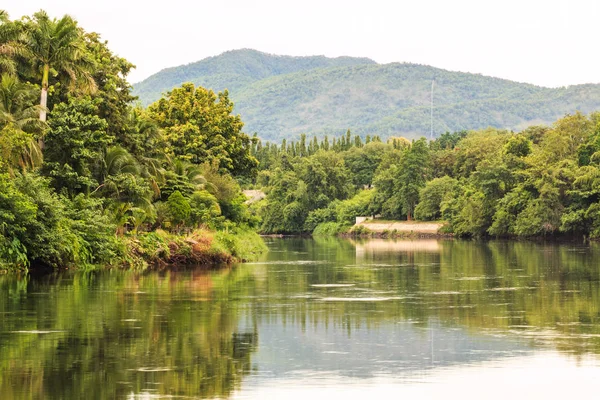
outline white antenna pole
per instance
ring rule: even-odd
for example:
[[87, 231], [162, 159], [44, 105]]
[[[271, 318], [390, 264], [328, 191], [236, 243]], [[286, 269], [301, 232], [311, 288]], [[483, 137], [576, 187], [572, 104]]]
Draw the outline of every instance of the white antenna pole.
[[430, 140], [433, 140], [433, 95], [435, 80], [432, 80], [431, 91], [431, 99], [430, 118], [430, 128], [431, 126], [430, 133]]

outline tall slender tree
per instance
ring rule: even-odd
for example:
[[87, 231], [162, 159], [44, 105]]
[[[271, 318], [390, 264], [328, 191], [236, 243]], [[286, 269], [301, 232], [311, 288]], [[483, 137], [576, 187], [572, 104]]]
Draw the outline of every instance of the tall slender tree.
[[46, 122], [47, 114], [48, 92], [50, 77], [63, 73], [68, 77], [70, 89], [73, 90], [77, 85], [91, 91], [95, 90], [96, 84], [90, 72], [93, 63], [86, 53], [86, 49], [82, 34], [82, 30], [78, 27], [77, 22], [67, 15], [59, 19], [52, 19], [43, 11], [36, 12], [27, 25], [25, 39], [34, 69], [41, 77], [40, 113], [39, 119]]

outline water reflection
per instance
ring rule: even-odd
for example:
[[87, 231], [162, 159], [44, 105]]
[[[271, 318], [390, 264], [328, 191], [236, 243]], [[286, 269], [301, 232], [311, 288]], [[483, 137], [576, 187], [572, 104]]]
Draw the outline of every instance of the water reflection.
[[141, 393], [219, 397], [228, 395], [251, 370], [250, 355], [256, 348], [258, 334], [254, 331], [238, 331], [235, 304], [228, 302], [228, 294], [219, 288], [227, 288], [227, 283], [245, 279], [241, 274], [227, 271], [218, 274], [172, 273], [139, 275], [115, 271], [107, 273], [57, 275], [40, 279], [17, 279], [5, 276], [0, 278], [0, 318], [1, 322], [0, 345], [0, 392], [3, 399], [40, 399], [123, 398], [132, 393]]
[[[525, 242], [411, 241], [348, 241], [333, 239], [273, 239], [268, 242], [271, 251], [262, 261], [238, 266], [229, 270], [208, 273], [192, 271], [138, 274], [115, 271], [96, 273], [64, 273], [40, 278], [0, 276], [0, 392], [3, 398], [26, 399], [63, 398], [160, 398], [164, 396], [265, 398], [290, 395], [291, 387], [307, 396], [325, 398], [328, 389], [379, 390], [386, 398], [385, 389], [408, 394], [427, 386], [434, 396], [440, 385], [450, 387], [480, 374], [480, 382], [510, 374], [517, 363], [528, 372], [540, 363], [579, 381], [581, 376], [598, 375], [597, 355], [600, 351], [600, 249], [597, 245], [539, 244]], [[320, 395], [311, 392], [312, 388], [325, 390]], [[560, 393], [549, 385], [548, 394]]]
[[600, 376], [600, 365], [596, 359], [587, 357], [577, 362], [563, 357], [556, 353], [545, 353], [524, 357], [509, 357], [484, 362], [425, 371], [408, 376], [392, 377], [387, 375], [361, 379], [354, 379], [333, 374], [318, 377], [309, 375], [265, 382], [258, 386], [249, 381], [247, 389], [234, 394], [233, 400], [258, 399], [264, 400], [277, 399], [293, 400], [342, 398], [347, 399], [451, 399], [458, 398], [467, 400], [484, 398], [492, 400], [521, 399], [562, 399], [576, 397], [593, 397], [597, 389], [596, 381]]
[[373, 257], [374, 254], [381, 253], [423, 252], [427, 252], [440, 253], [443, 245], [442, 241], [434, 239], [403, 240], [383, 239], [374, 238], [374, 239], [354, 241], [356, 249], [356, 256], [357, 260], [362, 260], [368, 257]]

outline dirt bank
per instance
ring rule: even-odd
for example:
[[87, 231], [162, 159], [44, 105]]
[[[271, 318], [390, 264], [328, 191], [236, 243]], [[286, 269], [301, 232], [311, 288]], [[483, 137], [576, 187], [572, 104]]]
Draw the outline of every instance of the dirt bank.
[[406, 221], [395, 221], [373, 220], [368, 220], [354, 226], [362, 226], [373, 232], [394, 232], [392, 231], [418, 234], [437, 234], [441, 228], [446, 224], [442, 222], [428, 222]]

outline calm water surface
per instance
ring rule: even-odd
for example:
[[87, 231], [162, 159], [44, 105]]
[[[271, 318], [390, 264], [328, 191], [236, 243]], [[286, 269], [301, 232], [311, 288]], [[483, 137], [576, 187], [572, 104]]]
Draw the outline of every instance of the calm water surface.
[[517, 242], [409, 241], [375, 240], [356, 242], [332, 239], [269, 239], [270, 251], [263, 260], [216, 272], [193, 271], [136, 273], [119, 271], [99, 272], [73, 272], [41, 277], [0, 276], [0, 399], [109, 399], [200, 398], [261, 399], [399, 398], [563, 398], [567, 396], [596, 396], [600, 375], [600, 245], [540, 244]]

